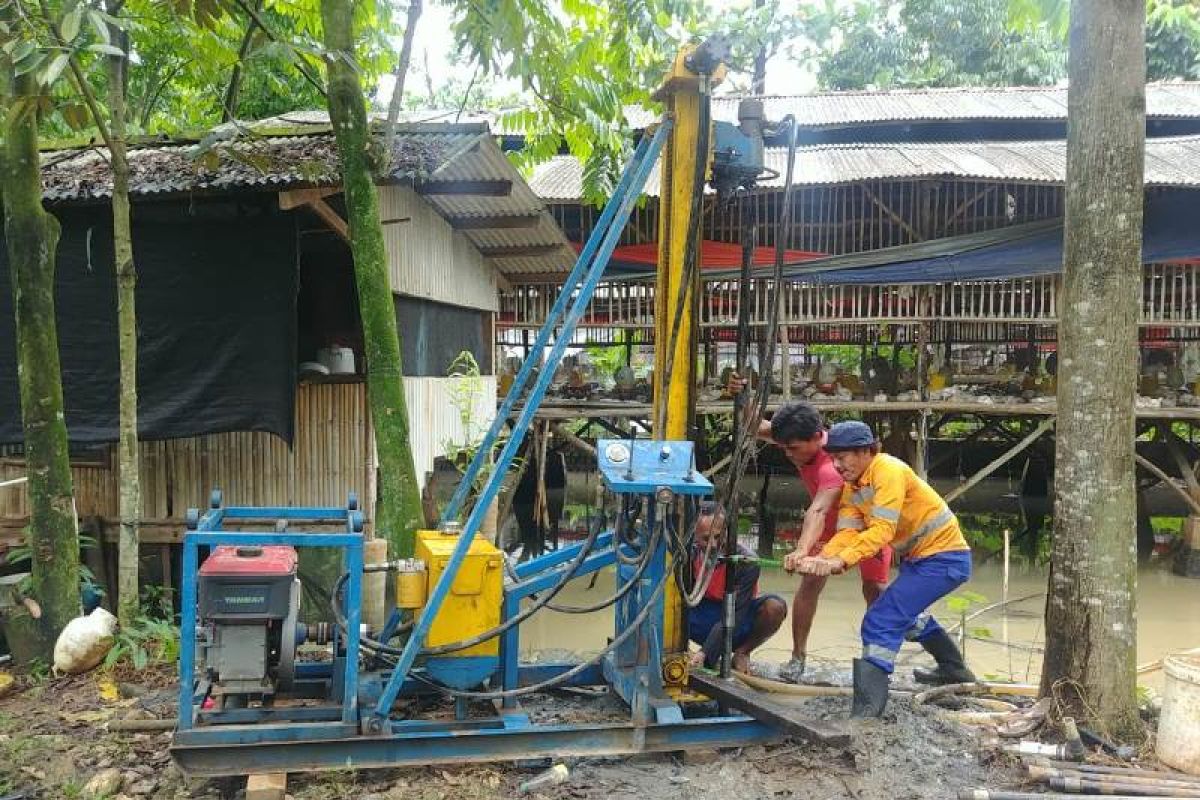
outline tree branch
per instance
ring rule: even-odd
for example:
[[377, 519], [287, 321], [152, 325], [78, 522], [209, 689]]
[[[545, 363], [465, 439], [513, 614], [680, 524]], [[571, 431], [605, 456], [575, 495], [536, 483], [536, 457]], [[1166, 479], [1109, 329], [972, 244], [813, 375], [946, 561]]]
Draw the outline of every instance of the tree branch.
[[396, 125], [403, 97], [407, 73], [409, 69], [416, 27], [423, 9], [422, 0], [410, 0], [405, 31], [397, 65], [394, 73], [395, 81], [389, 107], [386, 125], [386, 133], [387, 153], [392, 153]]
[[57, 45], [63, 49], [68, 55], [68, 64], [75, 87], [86, 104], [104, 143], [111, 153], [112, 137], [90, 86], [85, 79], [77, 59], [69, 46], [65, 41], [49, 10], [47, 0], [38, 0], [44, 21], [51, 33]]
[[[252, 17], [248, 23], [238, 51], [237, 60], [233, 66], [228, 86], [224, 95], [222, 113], [222, 123], [229, 122], [236, 114], [236, 109], [243, 72], [243, 64], [252, 45], [258, 24]], [[255, 11], [261, 10], [264, 0], [255, 0]]]
[[[243, 0], [233, 0], [237, 5], [253, 20], [269, 39], [273, 42], [286, 44], [271, 30], [259, 13], [252, 8]], [[303, 77], [321, 94], [323, 98], [327, 98], [327, 93], [325, 88], [317, 77], [313, 75], [308, 66], [301, 57], [296, 62], [296, 67]]]

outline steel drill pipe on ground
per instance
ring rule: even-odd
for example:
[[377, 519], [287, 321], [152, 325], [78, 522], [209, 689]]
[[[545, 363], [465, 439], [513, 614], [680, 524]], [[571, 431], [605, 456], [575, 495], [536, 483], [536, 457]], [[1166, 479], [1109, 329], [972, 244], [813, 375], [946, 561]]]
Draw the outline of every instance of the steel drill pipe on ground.
[[1148, 777], [1158, 777], [1169, 780], [1191, 783], [1200, 784], [1200, 776], [1193, 776], [1185, 773], [1162, 770], [1154, 770], [1130, 767], [1112, 767], [1108, 766], [1056, 761], [1046, 761], [1036, 765], [1049, 767], [1062, 770], [1105, 775]]
[[[981, 789], [962, 789], [958, 795], [959, 800], [1078, 800], [1082, 795], [1072, 794], [1050, 793], [1038, 793]], [[1172, 795], [1108, 795], [1104, 800], [1173, 800]]]
[[1043, 781], [1048, 781], [1054, 778], [1068, 778], [1129, 784], [1171, 786], [1196, 790], [1200, 789], [1200, 784], [1195, 781], [1160, 777], [1154, 774], [1144, 775], [1122, 775], [1116, 776], [1085, 772], [1063, 768], [1048, 767], [1034, 764], [1029, 764], [1027, 768], [1030, 777]]
[[1200, 798], [1200, 787], [1182, 787], [1166, 784], [1153, 785], [1138, 783], [1127, 783], [1114, 780], [1093, 780], [1061, 777], [1049, 778], [1048, 784], [1051, 789], [1071, 794], [1103, 795], [1160, 796], [1183, 798]]

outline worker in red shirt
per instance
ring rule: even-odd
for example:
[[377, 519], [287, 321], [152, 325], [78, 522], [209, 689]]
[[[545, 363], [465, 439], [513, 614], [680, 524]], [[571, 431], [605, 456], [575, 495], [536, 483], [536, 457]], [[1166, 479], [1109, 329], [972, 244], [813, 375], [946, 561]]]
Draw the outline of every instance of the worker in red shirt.
[[[721, 561], [724, 551], [720, 539], [710, 542], [713, 536], [724, 536], [725, 526], [717, 523], [723, 519], [724, 511], [708, 502], [701, 509], [696, 524], [693, 551], [693, 574], [701, 576], [712, 570], [712, 576], [702, 601], [688, 612], [689, 639], [702, 647], [691, 656], [691, 665], [713, 668], [722, 654], [724, 641], [723, 607], [727, 574], [726, 564]], [[779, 629], [787, 614], [786, 602], [776, 594], [758, 596], [759, 566], [753, 562], [754, 553], [739, 544], [738, 553], [751, 561], [739, 564], [735, 572], [735, 628], [733, 640], [732, 669], [748, 673], [750, 653], [765, 642]]]
[[[784, 568], [789, 572], [797, 572], [802, 558], [818, 555], [822, 547], [837, 533], [839, 508], [844, 483], [836, 468], [832, 457], [825, 450], [827, 435], [821, 414], [808, 403], [794, 402], [780, 408], [769, 422], [763, 421], [758, 436], [776, 444], [796, 469], [808, 492], [810, 501], [804, 515], [800, 536], [793, 551], [785, 557]], [[793, 650], [790, 661], [781, 668], [780, 678], [797, 683], [804, 673], [807, 642], [821, 594], [828, 577], [804, 573], [795, 594], [792, 611]], [[869, 607], [887, 587], [892, 555], [891, 547], [883, 547], [875, 554], [858, 562], [864, 600]]]

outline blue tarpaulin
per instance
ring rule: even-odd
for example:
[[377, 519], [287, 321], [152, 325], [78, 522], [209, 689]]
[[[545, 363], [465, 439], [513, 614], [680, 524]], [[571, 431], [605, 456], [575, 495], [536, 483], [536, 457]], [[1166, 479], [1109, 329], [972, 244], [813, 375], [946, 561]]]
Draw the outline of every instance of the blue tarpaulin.
[[[1063, 256], [1063, 226], [1061, 220], [1018, 225], [977, 234], [812, 261], [787, 267], [786, 273], [789, 279], [822, 284], [867, 284], [932, 283], [1020, 277], [1061, 272]], [[1200, 258], [1200, 191], [1176, 190], [1154, 195], [1146, 200], [1143, 228], [1143, 263], [1153, 263]]]

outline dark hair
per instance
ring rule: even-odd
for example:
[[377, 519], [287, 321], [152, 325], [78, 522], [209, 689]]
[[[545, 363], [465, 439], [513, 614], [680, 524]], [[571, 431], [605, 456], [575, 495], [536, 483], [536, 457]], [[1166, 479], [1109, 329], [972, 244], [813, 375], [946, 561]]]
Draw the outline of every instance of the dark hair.
[[798, 441], [806, 441], [814, 438], [824, 431], [824, 421], [819, 411], [808, 403], [794, 402], [785, 405], [776, 412], [771, 421], [771, 435], [773, 440], [782, 444]]

